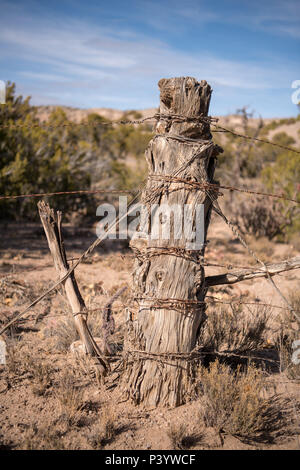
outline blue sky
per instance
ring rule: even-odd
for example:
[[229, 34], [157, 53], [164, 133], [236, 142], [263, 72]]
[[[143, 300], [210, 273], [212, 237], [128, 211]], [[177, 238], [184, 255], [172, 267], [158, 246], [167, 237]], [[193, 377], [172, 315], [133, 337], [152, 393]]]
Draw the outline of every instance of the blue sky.
[[31, 104], [61, 104], [83, 108], [90, 107], [108, 107], [122, 109], [139, 109], [158, 106], [159, 98], [157, 83], [160, 78], [176, 76], [193, 76], [199, 80], [206, 79], [214, 87], [210, 113], [216, 115], [232, 113], [245, 105], [264, 117], [296, 116], [299, 108], [291, 101], [293, 80], [300, 80], [300, 0], [207, 1], [197, 0], [101, 0], [21, 1], [0, 1], [0, 80], [16, 81], [18, 93], [32, 96]]

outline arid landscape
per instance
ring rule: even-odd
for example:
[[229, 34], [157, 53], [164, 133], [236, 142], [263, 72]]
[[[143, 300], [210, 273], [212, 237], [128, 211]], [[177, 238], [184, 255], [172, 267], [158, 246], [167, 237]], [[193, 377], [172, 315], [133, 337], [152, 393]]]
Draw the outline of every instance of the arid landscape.
[[[215, 302], [208, 303], [208, 335], [215, 329], [223, 336], [218, 347], [222, 361], [222, 351], [227, 351], [231, 335], [241, 343], [248, 327], [258, 328], [251, 351], [239, 353], [244, 357], [248, 355], [261, 358], [254, 362], [261, 373], [266, 396], [280, 396], [277, 423], [273, 423], [274, 431], [263, 440], [259, 434], [249, 439], [237, 437], [225, 431], [219, 432], [212, 426], [206, 425], [203, 416], [203, 401], [197, 380], [191, 400], [178, 408], [171, 409], [137, 406], [122, 398], [121, 369], [107, 377], [107, 383], [99, 383], [87, 358], [70, 352], [70, 344], [78, 338], [62, 288], [45, 299], [5, 334], [8, 353], [6, 366], [1, 366], [0, 386], [1, 445], [3, 449], [246, 449], [299, 449], [299, 366], [293, 366], [296, 370], [292, 375], [285, 364], [290, 359], [282, 356], [277, 342], [288, 314], [284, 308], [259, 307], [259, 303], [284, 307], [282, 300], [272, 289], [266, 279], [257, 279], [230, 286], [211, 289], [208, 294], [214, 296]], [[57, 278], [41, 226], [37, 224], [20, 224], [8, 223], [1, 228], [1, 325], [7, 321]], [[116, 249], [111, 242], [96, 251], [87, 263], [81, 264], [75, 273], [88, 308], [93, 310], [88, 319], [95, 336], [100, 336], [103, 304], [121, 287], [126, 285], [127, 289], [113, 305], [113, 313], [116, 323], [115, 334], [109, 339], [115, 351], [121, 351], [126, 329], [126, 308], [131, 307], [130, 295], [133, 254], [127, 247]], [[206, 259], [213, 263], [252, 265], [251, 257], [233, 236], [229, 228], [215, 216], [211, 222]], [[95, 227], [91, 225], [84, 228], [67, 224], [64, 231], [67, 257], [76, 259], [95, 237]], [[297, 248], [291, 244], [269, 242], [264, 240], [251, 240], [251, 245], [266, 262], [289, 258], [298, 254]], [[299, 275], [297, 271], [280, 274], [279, 288], [289, 297], [295, 294], [299, 306]], [[238, 315], [239, 321], [234, 323], [231, 334], [224, 319], [225, 314], [227, 322], [233, 321], [233, 315]], [[206, 275], [222, 272], [222, 268], [206, 267]], [[257, 392], [255, 383], [249, 383], [249, 394]], [[230, 354], [224, 364], [234, 364], [236, 359]], [[250, 302], [234, 310], [237, 302]], [[118, 367], [118, 359], [112, 362], [113, 369]], [[263, 326], [252, 325], [263, 319]], [[218, 301], [228, 302], [219, 308]], [[211, 319], [209, 315], [217, 315], [217, 319]]]
[[41, 2], [37, 0], [0, 0], [0, 450], [10, 458], [38, 456], [83, 457], [85, 466], [89, 451], [97, 451], [97, 464], [137, 468], [146, 465], [203, 465], [203, 458], [230, 457], [230, 467], [237, 456], [258, 458], [300, 449], [300, 118], [299, 34], [300, 2], [295, 0], [276, 1], [134, 0]]
[[[132, 276], [134, 256], [126, 241], [103, 241], [87, 259], [80, 263], [75, 273], [79, 288], [89, 312], [88, 325], [94, 337], [103, 342], [103, 313], [106, 303], [123, 287], [127, 287], [111, 306], [115, 324], [108, 339], [110, 350], [106, 357], [112, 369], [105, 378], [100, 377], [91, 358], [69, 347], [79, 338], [64, 290], [60, 285], [1, 335], [7, 349], [6, 364], [0, 366], [0, 443], [2, 449], [192, 449], [300, 449], [300, 365], [293, 364], [291, 342], [300, 338], [300, 325], [267, 278], [256, 278], [237, 283], [209, 288], [207, 294], [206, 324], [198, 340], [199, 351], [204, 351], [195, 366], [193, 383], [183, 405], [176, 407], [150, 407], [132, 402], [125, 394], [124, 373], [127, 363], [124, 345], [128, 329], [128, 312], [135, 316], [136, 303], [132, 297]], [[250, 251], [242, 245], [237, 234], [241, 233], [254, 254], [267, 265], [298, 256], [300, 247], [297, 229], [273, 235], [274, 225], [252, 222], [248, 228], [245, 222], [248, 218], [239, 207], [257, 210], [257, 198], [271, 217], [281, 209], [254, 195], [223, 190], [219, 202], [223, 212], [239, 228], [237, 233], [217, 215], [213, 212], [207, 237], [205, 277], [233, 271], [237, 267], [253, 269], [256, 262]], [[18, 220], [1, 219], [0, 262], [0, 295], [1, 311], [0, 324], [1, 328], [58, 279], [42, 226], [37, 218], [31, 221], [18, 215]], [[70, 267], [96, 238], [97, 216], [83, 214], [81, 218], [69, 210], [63, 221], [64, 244]], [[275, 134], [295, 148], [299, 148], [300, 119], [282, 120], [264, 120], [262, 138], [277, 143]], [[300, 309], [299, 270], [292, 270], [275, 275], [274, 280], [296, 312]], [[255, 132], [260, 120], [245, 116], [245, 112], [232, 116], [221, 117], [218, 124], [238, 132]], [[238, 187], [261, 190], [260, 169], [257, 175], [242, 174], [242, 169], [235, 183]], [[252, 156], [252, 148], [235, 146], [226, 149], [227, 137], [216, 133], [212, 136], [239, 162], [238, 148], [242, 158]], [[126, 119], [136, 113], [113, 110], [90, 110], [108, 120]], [[63, 108], [67, 118], [75, 122], [85, 121], [90, 111]], [[219, 182], [228, 184], [229, 163], [221, 159], [221, 166], [216, 170]], [[141, 166], [140, 158], [128, 153], [123, 160], [133, 173]], [[52, 107], [39, 107], [38, 117], [44, 124], [48, 122]], [[153, 115], [156, 109], [137, 111], [138, 120]], [[51, 199], [51, 206], [59, 211], [61, 198]], [[95, 214], [97, 205], [93, 200], [90, 212]], [[287, 216], [290, 205], [284, 211]]]

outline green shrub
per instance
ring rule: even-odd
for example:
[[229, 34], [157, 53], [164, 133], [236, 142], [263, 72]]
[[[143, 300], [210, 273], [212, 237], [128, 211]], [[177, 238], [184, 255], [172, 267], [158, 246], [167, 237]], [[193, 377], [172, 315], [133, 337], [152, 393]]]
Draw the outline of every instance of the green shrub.
[[[277, 157], [274, 163], [266, 167], [262, 172], [262, 180], [265, 184], [267, 189], [271, 192], [281, 195], [288, 198], [295, 199], [300, 203], [300, 187], [299, 183], [300, 179], [300, 162], [299, 155], [293, 152], [282, 151]], [[287, 201], [279, 202], [280, 206], [280, 211], [288, 223], [285, 227], [284, 233], [288, 236], [300, 230], [300, 212], [299, 205]]]
[[[111, 189], [136, 188], [146, 171], [146, 166], [141, 157], [152, 135], [147, 125], [137, 128], [131, 125], [117, 125], [111, 126], [109, 121], [94, 113], [90, 114], [86, 120], [79, 123], [71, 122], [59, 106], [52, 111], [46, 123], [41, 124], [37, 117], [37, 109], [29, 105], [30, 97], [25, 99], [21, 96], [15, 96], [15, 84], [8, 83], [6, 105], [0, 107], [0, 194], [5, 196], [38, 193], [61, 192], [95, 189]], [[26, 198], [22, 199], [0, 201], [1, 216], [14, 218], [23, 217], [36, 218], [37, 214], [35, 199]], [[77, 211], [84, 215], [95, 211], [94, 196], [75, 196], [71, 195], [66, 197], [55, 197], [55, 204], [64, 212]], [[133, 156], [137, 164], [129, 165], [126, 160], [127, 156]], [[130, 111], [128, 118], [134, 117]]]

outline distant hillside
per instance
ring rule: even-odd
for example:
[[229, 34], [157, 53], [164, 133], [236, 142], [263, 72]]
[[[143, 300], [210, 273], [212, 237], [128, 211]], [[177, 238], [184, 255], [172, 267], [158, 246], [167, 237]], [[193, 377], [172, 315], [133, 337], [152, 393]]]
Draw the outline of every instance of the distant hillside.
[[[79, 122], [86, 118], [90, 114], [95, 113], [110, 120], [120, 120], [126, 117], [132, 119], [149, 117], [155, 114], [159, 110], [156, 108], [151, 108], [140, 110], [132, 110], [124, 111], [116, 109], [106, 108], [99, 108], [81, 109], [64, 106], [60, 106], [65, 112], [68, 118], [69, 119], [75, 122]], [[268, 118], [263, 120], [268, 129], [266, 137], [271, 140], [278, 132], [284, 132], [295, 140], [295, 145], [300, 146], [300, 118]], [[234, 128], [238, 132], [242, 132], [242, 117], [239, 115], [228, 115], [226, 116], [219, 116], [219, 124], [224, 127]], [[38, 116], [41, 121], [47, 121], [51, 112], [57, 107], [55, 106], [37, 106]], [[258, 118], [251, 118], [249, 121], [249, 125], [255, 126], [258, 122]]]
[[[133, 110], [123, 111], [115, 109], [105, 108], [97, 108], [83, 109], [75, 108], [64, 106], [59, 107], [64, 110], [68, 118], [69, 119], [75, 122], [79, 122], [84, 119], [90, 114], [94, 113], [104, 117], [110, 120], [120, 120], [129, 115], [134, 119], [134, 115], [138, 113], [142, 119], [153, 115], [157, 112], [157, 108], [152, 108], [141, 110]], [[38, 106], [38, 116], [41, 121], [47, 121], [50, 114], [57, 106]]]

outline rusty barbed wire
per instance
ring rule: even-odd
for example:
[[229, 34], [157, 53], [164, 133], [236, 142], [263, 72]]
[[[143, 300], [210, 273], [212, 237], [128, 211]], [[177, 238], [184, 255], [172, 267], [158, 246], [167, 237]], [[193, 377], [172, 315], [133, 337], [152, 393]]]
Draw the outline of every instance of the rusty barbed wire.
[[146, 302], [150, 302], [150, 305], [143, 305], [143, 308], [156, 309], [168, 309], [182, 312], [182, 310], [194, 309], [195, 310], [202, 309], [205, 304], [205, 301], [182, 299], [170, 298], [168, 299], [164, 298], [160, 298], [148, 296], [133, 296], [131, 300], [136, 301], [141, 300]]
[[[221, 185], [213, 183], [204, 183], [182, 179], [165, 175], [154, 175], [149, 175], [150, 178], [160, 180], [165, 180], [171, 182], [176, 182], [189, 185], [197, 189], [211, 189], [217, 192], [219, 188], [227, 190], [240, 192], [248, 194], [284, 200], [298, 204], [300, 203], [297, 199], [289, 198], [279, 194], [261, 192], [252, 190], [245, 188], [238, 188], [233, 186]], [[26, 198], [46, 197], [66, 195], [76, 195], [99, 194], [129, 194], [134, 195], [137, 191], [122, 189], [112, 189], [110, 190], [89, 190], [67, 191], [44, 193], [39, 193], [15, 195], [7, 196], [1, 195], [0, 200], [10, 200]]]
[[221, 132], [229, 133], [237, 137], [264, 143], [284, 149], [295, 153], [300, 154], [300, 151], [296, 150], [296, 149], [272, 142], [266, 139], [261, 139], [257, 137], [249, 136], [244, 134], [240, 134], [214, 123], [219, 121], [219, 118], [210, 116], [188, 116], [176, 114], [169, 114], [157, 113], [155, 114], [141, 119], [131, 120], [125, 120], [107, 121], [95, 123], [83, 122], [78, 123], [74, 122], [70, 122], [65, 124], [60, 124], [55, 126], [42, 122], [30, 125], [26, 124], [1, 124], [0, 129], [37, 128], [50, 129], [54, 129], [72, 127], [80, 126], [93, 127], [120, 125], [135, 125], [142, 124], [148, 121], [155, 120], [171, 120], [174, 122], [190, 122], [207, 123], [211, 124], [216, 128], [216, 132], [220, 131]]
[[[101, 237], [94, 241], [84, 253], [80, 257], [68, 270], [66, 274], [32, 302], [21, 312], [12, 319], [5, 327], [0, 330], [0, 335], [12, 324], [26, 313], [46, 296], [63, 283], [74, 271], [79, 264], [85, 259], [89, 257], [94, 249], [103, 241], [104, 237]], [[189, 160], [176, 169], [170, 177], [171, 178], [177, 177], [179, 173], [183, 171], [198, 157], [214, 143], [210, 140], [205, 146], [204, 144], [200, 151], [196, 152]], [[182, 121], [191, 120], [191, 119], [199, 122], [204, 120], [212, 122], [212, 117], [191, 117], [183, 116]], [[251, 255], [255, 258], [257, 262], [263, 265], [267, 272], [267, 268], [265, 264], [261, 262], [253, 252], [239, 235], [239, 239], [241, 240], [243, 245], [247, 248]], [[128, 215], [130, 208], [122, 217], [118, 217], [116, 221], [108, 227], [108, 232], [114, 228], [122, 219]], [[142, 189], [139, 190], [131, 201], [131, 204], [137, 200], [137, 197], [142, 193]], [[233, 229], [232, 225], [221, 211], [221, 214], [226, 222]], [[207, 188], [203, 188], [210, 198], [212, 198], [210, 194]], [[172, 119], [172, 116], [167, 115], [163, 117], [167, 119]], [[213, 199], [212, 201], [213, 207], [216, 210]], [[176, 116], [176, 119], [181, 119], [181, 116]], [[278, 288], [274, 285], [275, 288], [281, 293]], [[287, 304], [288, 304], [287, 300], [282, 296]], [[271, 277], [268, 276], [269, 280], [272, 281]], [[161, 117], [161, 115], [156, 115], [156, 117]], [[240, 137], [243, 135], [235, 134]], [[244, 137], [249, 138], [249, 135]], [[144, 119], [150, 119], [149, 117]], [[300, 153], [297, 150], [296, 153]], [[218, 184], [216, 188], [219, 188]], [[269, 142], [273, 145], [275, 144]], [[161, 188], [156, 188], [157, 190]]]
[[196, 348], [190, 352], [186, 353], [174, 352], [157, 353], [148, 351], [129, 349], [125, 350], [117, 356], [122, 357], [130, 355], [134, 356], [140, 360], [155, 360], [163, 363], [163, 359], [179, 360], [188, 361], [195, 361], [207, 355], [219, 356], [228, 357], [235, 357], [239, 358], [248, 359], [249, 361], [254, 360], [265, 361], [279, 365], [280, 360], [271, 359], [264, 357], [252, 356], [251, 354], [247, 355], [228, 351], [229, 352], [202, 350], [200, 348]]
[[[257, 266], [246, 266], [232, 263], [222, 264], [210, 262], [204, 259], [198, 259], [184, 255], [184, 249], [175, 247], [157, 247], [153, 248], [154, 252], [155, 253], [151, 253], [153, 247], [148, 247], [147, 252], [147, 257], [158, 256], [162, 254], [172, 255], [180, 257], [184, 257], [188, 260], [201, 263], [202, 266], [211, 267], [220, 267], [225, 268], [229, 270], [238, 269], [244, 269], [264, 272], [265, 271]], [[49, 263], [44, 265], [26, 268], [22, 270], [18, 271], [11, 271], [3, 273], [0, 273], [0, 282], [7, 278], [11, 278], [17, 276], [24, 275], [31, 272], [38, 271], [45, 269], [54, 268], [53, 263]], [[135, 255], [132, 253], [121, 254], [116, 252], [113, 257], [119, 257], [123, 260], [127, 258], [131, 259], [135, 259]], [[79, 260], [79, 257], [75, 257], [69, 258], [66, 261], [71, 262]], [[14, 269], [14, 264], [9, 265]], [[140, 256], [142, 259], [143, 255]]]
[[281, 148], [285, 150], [300, 154], [300, 151], [283, 145], [272, 142], [266, 139], [261, 139], [257, 137], [247, 136], [249, 135], [241, 134], [237, 133], [231, 130], [218, 125], [212, 123], [213, 127], [214, 126], [221, 131], [227, 133], [229, 133], [237, 137], [243, 138], [249, 140], [257, 141], [263, 143], [264, 143]]
[[53, 125], [47, 123], [47, 121], [43, 121], [38, 123], [29, 125], [30, 124], [1, 124], [0, 128], [5, 129], [23, 129], [21, 128], [31, 129], [38, 128], [56, 130], [54, 129], [73, 127], [78, 127], [82, 126], [87, 127], [101, 127], [117, 125], [141, 124], [147, 121], [156, 119], [155, 115], [148, 117], [138, 120], [129, 120], [109, 121], [109, 120], [97, 123], [93, 122], [89, 123], [90, 122], [81, 122], [79, 123], [75, 122], [71, 122], [63, 124]]
[[215, 304], [213, 303], [219, 303], [227, 305], [231, 305], [231, 303], [235, 303], [239, 305], [246, 305], [263, 306], [272, 308], [276, 308], [280, 309], [287, 310], [287, 307], [285, 307], [268, 303], [263, 302], [259, 301], [255, 302], [246, 302], [242, 301], [239, 299], [230, 299], [229, 301], [225, 301], [214, 296], [207, 295], [205, 298], [209, 300], [210, 299], [212, 299], [212, 301], [207, 303]]
[[122, 190], [113, 189], [109, 190], [85, 190], [69, 191], [65, 191], [45, 193], [23, 194], [24, 195], [0, 196], [0, 200], [18, 199], [22, 198], [26, 198], [47, 197], [61, 195], [75, 195], [98, 194], [134, 194], [134, 191], [128, 190]]
[[[63, 124], [52, 125], [47, 123], [47, 121], [41, 121], [35, 124], [0, 124], [0, 128], [8, 129], [7, 128], [11, 129], [28, 128], [28, 129], [35, 128], [51, 129], [53, 130], [61, 128], [74, 127], [78, 127], [82, 126], [87, 127], [103, 127], [117, 125], [135, 125], [142, 124], [148, 121], [167, 120], [171, 120], [174, 122], [201, 122], [208, 123], [217, 122], [219, 118], [208, 116], [187, 116], [176, 114], [169, 114], [155, 113], [154, 115], [146, 117], [141, 119], [129, 120], [124, 119], [118, 120], [107, 120], [100, 122], [80, 122], [78, 123], [74, 121]], [[100, 118], [104, 116], [99, 115]]]
[[213, 183], [192, 181], [181, 178], [176, 177], [172, 177], [168, 175], [162, 175], [150, 174], [149, 177], [153, 179], [161, 180], [165, 180], [171, 182], [176, 182], [192, 186], [196, 189], [212, 189], [217, 192], [219, 188], [234, 191], [246, 193], [253, 195], [263, 196], [281, 199], [298, 204], [300, 203], [297, 199], [289, 198], [278, 194], [261, 192], [247, 189], [248, 188], [239, 188], [232, 186], [224, 185]]

